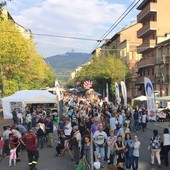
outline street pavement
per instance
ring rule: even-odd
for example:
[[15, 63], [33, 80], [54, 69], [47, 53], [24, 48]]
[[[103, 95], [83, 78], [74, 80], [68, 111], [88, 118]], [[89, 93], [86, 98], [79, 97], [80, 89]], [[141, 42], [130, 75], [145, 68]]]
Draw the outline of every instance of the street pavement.
[[[170, 168], [170, 164], [169, 167], [162, 166], [160, 169], [156, 163], [155, 163], [154, 167], [150, 167], [150, 153], [147, 148], [148, 148], [149, 142], [150, 139], [153, 134], [153, 130], [156, 129], [158, 130], [160, 135], [164, 134], [163, 133], [163, 129], [168, 126], [169, 122], [157, 122], [156, 125], [152, 122], [149, 122], [147, 126], [147, 130], [145, 132], [141, 131], [134, 133], [135, 132], [131, 132], [133, 137], [136, 133], [139, 136], [139, 140], [141, 143], [140, 151], [139, 166], [139, 170], [159, 170], [157, 169], [165, 170], [169, 170]], [[72, 162], [70, 157], [68, 153], [67, 153], [62, 157], [59, 158], [55, 157], [56, 152], [55, 151], [55, 147], [53, 148], [45, 148], [42, 150], [40, 150], [40, 156], [37, 167], [38, 170], [75, 170], [74, 162]], [[29, 170], [26, 151], [25, 151], [20, 154], [21, 162], [17, 163], [17, 167], [8, 167], [8, 158], [3, 158], [0, 162], [0, 169], [5, 170]], [[1, 121], [0, 124], [0, 130], [2, 131], [3, 124], [4, 125], [11, 124], [12, 122], [11, 120], [7, 120], [5, 121]], [[170, 153], [169, 155], [169, 162], [170, 160]]]
[[[71, 157], [69, 155], [67, 151], [65, 154], [65, 155], [59, 158], [58, 158], [54, 155], [56, 155], [55, 147], [53, 148], [44, 147], [44, 149], [38, 151], [40, 155], [37, 167], [38, 170], [75, 170], [74, 162], [71, 161]], [[0, 160], [0, 170], [29, 170], [28, 162], [27, 157], [27, 153], [26, 151], [22, 151], [20, 156], [21, 162], [18, 162], [16, 166], [8, 167], [8, 162], [9, 158], [4, 158]], [[2, 131], [3, 125], [7, 125], [12, 124], [12, 121], [10, 120], [0, 121], [0, 131]]]

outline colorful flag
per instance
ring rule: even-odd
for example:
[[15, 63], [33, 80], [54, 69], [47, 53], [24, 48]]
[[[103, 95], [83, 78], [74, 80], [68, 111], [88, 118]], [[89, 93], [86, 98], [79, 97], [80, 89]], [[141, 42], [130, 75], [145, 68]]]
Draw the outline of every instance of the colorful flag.
[[115, 93], [117, 104], [119, 104], [120, 106], [121, 99], [119, 95], [119, 86], [117, 82], [115, 82]]
[[93, 83], [92, 81], [84, 81], [84, 84], [83, 85], [85, 89], [90, 89], [92, 87]]
[[125, 81], [121, 81], [121, 86], [122, 94], [124, 101], [124, 106], [127, 106], [127, 93], [126, 84], [123, 82]]
[[156, 121], [156, 106], [155, 97], [153, 85], [149, 78], [145, 77], [144, 76], [144, 81], [145, 91], [147, 99], [147, 103], [148, 117], [149, 120], [153, 120]]

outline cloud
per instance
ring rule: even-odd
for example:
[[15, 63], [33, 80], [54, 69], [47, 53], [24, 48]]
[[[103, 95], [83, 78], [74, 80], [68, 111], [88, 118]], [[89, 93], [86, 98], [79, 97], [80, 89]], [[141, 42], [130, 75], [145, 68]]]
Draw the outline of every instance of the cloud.
[[[90, 38], [100, 38], [107, 30], [113, 23], [123, 12], [126, 8], [124, 4], [120, 4], [112, 2], [108, 2], [107, 0], [55, 0], [25, 0], [22, 2], [19, 0], [15, 0], [13, 6], [11, 2], [9, 9], [14, 11], [14, 17], [15, 21], [24, 26], [31, 29], [33, 33], [52, 34], [57, 35], [72, 36]], [[94, 45], [94, 42], [90, 42], [55, 38], [35, 36], [35, 41], [41, 54], [44, 54], [45, 57], [58, 53], [62, 53], [70, 50], [73, 48], [77, 51], [90, 52], [90, 51]]]

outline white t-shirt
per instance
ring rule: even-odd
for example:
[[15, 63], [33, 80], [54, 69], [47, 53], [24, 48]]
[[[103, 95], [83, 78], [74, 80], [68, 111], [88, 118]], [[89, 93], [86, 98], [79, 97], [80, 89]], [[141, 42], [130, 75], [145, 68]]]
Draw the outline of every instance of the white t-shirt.
[[95, 141], [98, 145], [102, 145], [103, 144], [106, 139], [107, 141], [107, 135], [104, 131], [100, 132], [101, 131], [97, 131], [95, 132], [93, 138], [94, 136]]
[[141, 142], [137, 141], [133, 143], [134, 150], [133, 151], [133, 156], [138, 157], [139, 157], [139, 153], [140, 143]]
[[13, 132], [9, 130], [5, 130], [3, 133], [3, 137], [6, 139], [10, 138], [9, 137], [9, 133], [10, 134]]
[[142, 123], [146, 123], [146, 114], [145, 114], [143, 115], [142, 116]]
[[123, 116], [121, 115], [119, 115], [118, 120], [119, 124], [122, 125], [123, 125]]
[[65, 125], [67, 129], [64, 129], [64, 134], [67, 135], [71, 135], [72, 128], [71, 123], [70, 121], [69, 123]]
[[75, 132], [76, 133], [72, 136], [75, 137], [77, 139], [78, 143], [78, 147], [82, 148], [81, 147], [81, 135], [79, 131]]
[[111, 117], [110, 120], [110, 126], [111, 130], [115, 130], [116, 128], [117, 121], [115, 117]]
[[165, 146], [170, 145], [170, 134], [163, 134], [163, 146]]

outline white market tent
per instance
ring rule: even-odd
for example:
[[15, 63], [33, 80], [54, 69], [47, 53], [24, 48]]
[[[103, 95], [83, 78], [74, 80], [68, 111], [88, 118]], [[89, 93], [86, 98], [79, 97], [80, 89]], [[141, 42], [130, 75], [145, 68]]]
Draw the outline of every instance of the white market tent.
[[157, 97], [156, 100], [159, 101], [170, 101], [170, 96], [164, 96], [160, 97]]
[[132, 100], [136, 101], [147, 101], [147, 97], [142, 95], [142, 96], [137, 97]]
[[23, 108], [27, 105], [25, 104], [42, 103], [56, 103], [56, 96], [52, 94], [46, 90], [21, 90], [23, 91], [18, 91], [12, 95], [4, 98], [2, 98], [2, 102], [3, 112], [4, 119], [8, 119], [13, 117], [12, 116], [11, 103], [22, 103], [22, 108]]

